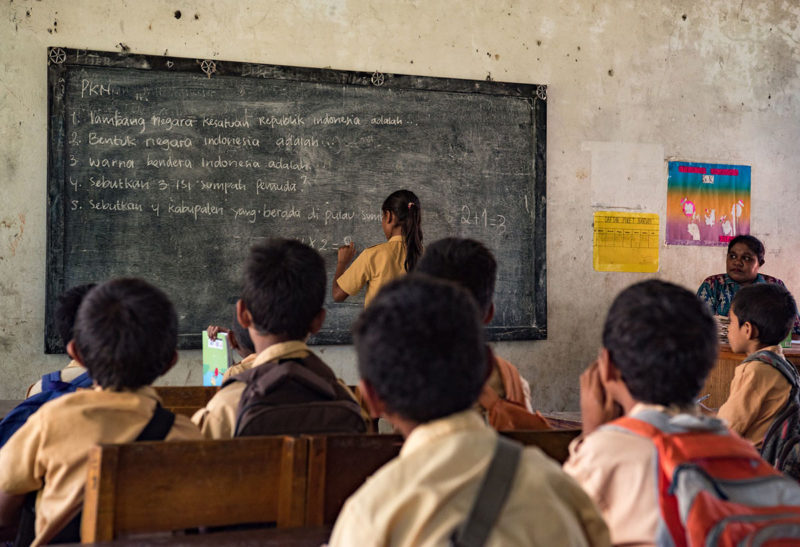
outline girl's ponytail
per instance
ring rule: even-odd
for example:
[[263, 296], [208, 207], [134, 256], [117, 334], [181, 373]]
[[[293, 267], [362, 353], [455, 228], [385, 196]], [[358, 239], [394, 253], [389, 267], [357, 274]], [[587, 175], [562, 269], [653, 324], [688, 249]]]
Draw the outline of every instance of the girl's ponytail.
[[421, 210], [419, 198], [412, 192], [408, 190], [399, 190], [392, 193], [383, 203], [382, 211], [390, 211], [397, 219], [402, 229], [406, 251], [406, 257], [404, 265], [407, 272], [411, 272], [416, 265], [423, 251], [423, 235], [421, 225]]

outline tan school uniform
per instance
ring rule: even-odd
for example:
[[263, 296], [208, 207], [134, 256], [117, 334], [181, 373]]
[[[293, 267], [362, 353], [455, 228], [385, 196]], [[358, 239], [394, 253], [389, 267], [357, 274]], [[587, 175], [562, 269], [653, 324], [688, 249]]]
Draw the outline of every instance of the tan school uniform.
[[366, 284], [365, 308], [377, 294], [380, 288], [393, 279], [406, 273], [404, 264], [406, 257], [405, 244], [401, 235], [391, 236], [387, 242], [365, 249], [336, 281], [340, 288], [350, 296], [357, 294]]
[[[9, 440], [0, 451], [0, 490], [10, 494], [22, 494], [41, 489], [36, 500], [36, 537], [33, 546], [43, 544], [69, 522], [82, 507], [86, 475], [86, 466], [89, 449], [98, 443], [122, 443], [134, 441], [152, 417], [158, 397], [154, 389], [148, 386], [134, 391], [116, 392], [99, 388], [79, 390], [44, 404]], [[176, 415], [174, 425], [165, 440], [169, 441], [202, 439], [200, 432], [185, 416]]]
[[[495, 448], [497, 433], [484, 424], [478, 413], [469, 410], [416, 427], [406, 440], [399, 455], [380, 469], [348, 499], [335, 524], [330, 543], [331, 547], [447, 545], [452, 532], [463, 523], [472, 505]], [[537, 448], [530, 447], [524, 450], [507, 500], [487, 542], [491, 546], [519, 545], [548, 547], [553, 546], [609, 545], [608, 530], [597, 509], [583, 490], [550, 459]]]
[[[192, 422], [198, 426], [205, 437], [211, 439], [226, 439], [233, 438], [235, 432], [237, 411], [242, 394], [246, 386], [245, 382], [234, 382], [221, 388], [205, 407], [197, 411], [192, 417]], [[294, 340], [271, 345], [256, 356], [248, 368], [253, 368], [272, 361], [283, 359], [303, 359], [311, 353], [304, 341]], [[338, 379], [340, 385], [344, 386], [355, 402], [355, 397], [349, 389]]]
[[[791, 386], [782, 373], [769, 364], [759, 361], [751, 361], [736, 365], [728, 399], [718, 410], [718, 417], [725, 420], [730, 428], [752, 443], [760, 449], [765, 435], [775, 417], [788, 400], [791, 390]], [[769, 346], [764, 349], [783, 355], [780, 346]]]
[[253, 353], [243, 359], [243, 360], [227, 369], [223, 376], [222, 384], [229, 379], [229, 378], [252, 368], [256, 358], [259, 354]]

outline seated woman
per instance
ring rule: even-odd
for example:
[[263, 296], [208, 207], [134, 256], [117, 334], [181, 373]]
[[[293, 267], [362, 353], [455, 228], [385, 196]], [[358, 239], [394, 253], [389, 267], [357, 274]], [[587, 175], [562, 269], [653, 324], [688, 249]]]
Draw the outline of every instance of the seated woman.
[[[755, 237], [750, 235], [740, 235], [735, 237], [729, 242], [726, 259], [726, 273], [710, 276], [705, 279], [697, 291], [697, 296], [708, 304], [713, 314], [721, 316], [728, 316], [732, 300], [740, 288], [751, 284], [766, 283], [776, 283], [783, 286], [784, 284], [780, 279], [764, 274], [759, 273], [759, 269], [765, 262], [764, 258], [765, 250], [763, 243]], [[794, 337], [800, 334], [800, 317], [796, 316], [792, 332]]]

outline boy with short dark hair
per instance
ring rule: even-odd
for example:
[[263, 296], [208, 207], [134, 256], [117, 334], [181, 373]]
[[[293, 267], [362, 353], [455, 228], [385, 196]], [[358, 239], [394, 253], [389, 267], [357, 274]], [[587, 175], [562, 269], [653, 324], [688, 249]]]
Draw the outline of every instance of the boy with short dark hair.
[[[445, 544], [454, 532], [464, 524], [498, 443], [498, 436], [472, 408], [491, 368], [491, 353], [486, 346], [480, 311], [467, 291], [453, 283], [414, 273], [386, 284], [354, 325], [354, 340], [361, 378], [360, 389], [374, 415], [386, 417], [406, 438], [399, 456], [380, 469], [347, 501], [334, 526], [330, 546], [385, 545], [399, 546]], [[486, 545], [608, 545], [608, 532], [598, 512], [584, 492], [538, 449], [525, 447]]]
[[718, 417], [727, 421], [731, 429], [750, 441], [757, 447], [761, 446], [769, 426], [788, 400], [791, 392], [791, 385], [781, 372], [770, 363], [764, 351], [771, 352], [782, 359], [784, 355], [779, 344], [788, 336], [794, 323], [796, 306], [795, 300], [786, 288], [777, 284], [755, 284], [741, 288], [731, 303], [728, 337], [732, 350], [737, 353], [744, 353], [748, 356], [735, 370], [728, 398], [718, 411]]
[[[122, 443], [134, 441], [150, 421], [161, 401], [150, 384], [173, 366], [177, 359], [177, 320], [174, 308], [163, 292], [140, 279], [116, 279], [94, 288], [84, 299], [77, 316], [74, 336], [67, 346], [69, 355], [88, 369], [96, 387], [65, 395], [42, 406], [10, 439], [0, 451], [0, 530], [13, 528], [25, 494], [40, 489], [36, 502], [35, 545], [47, 543], [74, 519], [82, 507], [88, 451], [98, 443]], [[174, 416], [165, 438], [169, 441], [202, 438], [196, 427], [184, 416]]]
[[[417, 271], [442, 279], [454, 281], [467, 289], [476, 300], [483, 314], [483, 323], [488, 326], [495, 314], [494, 296], [497, 267], [496, 261], [491, 251], [484, 245], [476, 240], [452, 237], [439, 240], [427, 246], [424, 253], [417, 266]], [[480, 405], [484, 412], [491, 416], [491, 408], [499, 400], [505, 400], [523, 407], [529, 412], [533, 412], [529, 384], [519, 373], [516, 367], [508, 361], [495, 355], [494, 366], [479, 398]]]
[[[55, 322], [56, 328], [65, 347], [73, 337], [74, 325], [79, 307], [85, 297], [91, 289], [95, 287], [95, 282], [70, 288], [59, 296], [55, 312]], [[60, 371], [59, 379], [63, 382], [72, 382], [87, 370], [73, 358], [68, 365]], [[42, 378], [29, 387], [26, 393], [26, 399], [42, 391]]]
[[563, 469], [575, 478], [598, 505], [608, 525], [614, 545], [654, 544], [659, 517], [654, 461], [656, 452], [650, 439], [613, 426], [600, 427], [617, 417], [615, 403], [621, 406], [626, 416], [655, 415], [663, 420], [703, 427], [710, 418], [699, 416], [694, 402], [716, 360], [718, 350], [716, 325], [707, 307], [692, 293], [671, 283], [652, 280], [632, 285], [617, 296], [608, 312], [603, 331], [599, 358], [581, 375], [581, 403], [583, 435], [570, 446], [570, 456]]
[[358, 413], [357, 404], [347, 388], [338, 382], [332, 370], [310, 351], [304, 340], [319, 331], [325, 319], [324, 299], [326, 286], [325, 262], [318, 252], [299, 241], [286, 239], [270, 239], [253, 247], [245, 264], [242, 297], [236, 304], [238, 322], [247, 329], [253, 342], [257, 356], [247, 370], [231, 378], [207, 404], [192, 417], [192, 421], [199, 426], [205, 437], [217, 439], [232, 438], [236, 435], [239, 406], [245, 389], [256, 377], [273, 371], [278, 374], [283, 361], [299, 363], [319, 382], [326, 384], [335, 400], [353, 402]]

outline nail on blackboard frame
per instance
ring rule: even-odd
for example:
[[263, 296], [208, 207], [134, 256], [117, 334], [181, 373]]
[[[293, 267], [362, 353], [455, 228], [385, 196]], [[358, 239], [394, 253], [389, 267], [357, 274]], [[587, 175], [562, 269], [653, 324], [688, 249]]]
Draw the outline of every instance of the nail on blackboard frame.
[[[71, 286], [125, 275], [143, 277], [164, 289], [174, 302], [179, 316], [179, 349], [198, 349], [201, 330], [209, 324], [229, 325], [240, 286], [241, 266], [250, 244], [265, 237], [298, 237], [319, 250], [327, 262], [329, 294], [338, 246], [353, 240], [359, 250], [384, 241], [379, 225], [380, 203], [391, 191], [407, 187], [420, 195], [426, 243], [447, 236], [472, 237], [486, 242], [498, 259], [497, 314], [487, 329], [490, 340], [533, 340], [546, 338], [546, 85], [297, 67], [72, 49], [48, 47], [48, 198], [45, 352], [58, 354], [64, 350], [55, 327], [54, 312], [58, 295]], [[310, 340], [310, 344], [350, 344], [350, 325], [363, 305], [363, 294], [338, 305], [326, 296], [327, 326]]]

